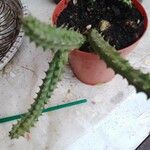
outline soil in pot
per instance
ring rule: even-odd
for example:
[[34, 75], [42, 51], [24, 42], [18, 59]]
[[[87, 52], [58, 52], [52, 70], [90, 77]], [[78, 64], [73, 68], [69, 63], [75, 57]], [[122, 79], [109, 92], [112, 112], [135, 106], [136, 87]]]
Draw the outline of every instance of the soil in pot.
[[[123, 1], [115, 0], [97, 0], [93, 3], [89, 2], [86, 1], [88, 0], [78, 0], [77, 4], [76, 1], [71, 0], [69, 3], [67, 8], [63, 10], [63, 11], [58, 18], [57, 22], [57, 26], [67, 25], [69, 29], [73, 26], [76, 31], [78, 29], [81, 33], [86, 35], [91, 28], [95, 28], [101, 33], [104, 35], [106, 40], [109, 40], [110, 44], [116, 46], [116, 49], [122, 49], [130, 45], [135, 42], [138, 38], [142, 36], [143, 33], [145, 28], [144, 25], [144, 18], [140, 13], [134, 6], [130, 7], [122, 2]], [[84, 50], [89, 51], [91, 50], [89, 43], [85, 43], [81, 48], [80, 50]]]
[[54, 1], [57, 5], [60, 1], [61, 0], [54, 0]]

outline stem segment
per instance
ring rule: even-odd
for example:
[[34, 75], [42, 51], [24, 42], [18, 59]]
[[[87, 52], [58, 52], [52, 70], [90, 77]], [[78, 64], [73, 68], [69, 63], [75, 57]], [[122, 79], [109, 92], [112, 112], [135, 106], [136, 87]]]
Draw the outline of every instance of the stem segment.
[[58, 51], [57, 51], [51, 63], [50, 63], [48, 71], [46, 73], [46, 77], [43, 81], [43, 85], [40, 87], [40, 91], [38, 94], [37, 98], [36, 98], [34, 103], [32, 104], [30, 109], [28, 111], [16, 125], [13, 125], [12, 129], [10, 132], [10, 136], [12, 139], [15, 138], [19, 138], [20, 136], [24, 136], [25, 132], [29, 132], [31, 127], [33, 127], [36, 122], [38, 121], [38, 117], [42, 114], [42, 110], [44, 109], [45, 103], [46, 105], [53, 92], [56, 86], [58, 81], [59, 81], [64, 69], [64, 65], [67, 63], [68, 57], [68, 52], [65, 50], [60, 50]]
[[136, 70], [130, 65], [128, 61], [122, 58], [115, 48], [111, 46], [108, 42], [106, 42], [100, 34], [96, 30], [92, 30], [91, 34], [89, 36], [89, 41], [92, 47], [97, 54], [101, 57], [102, 57], [109, 67], [111, 67], [116, 73], [120, 74], [128, 80], [129, 84], [131, 84], [135, 86], [138, 92], [140, 91], [144, 91], [147, 95], [149, 98], [150, 96], [150, 74], [145, 74], [140, 71], [141, 70]]

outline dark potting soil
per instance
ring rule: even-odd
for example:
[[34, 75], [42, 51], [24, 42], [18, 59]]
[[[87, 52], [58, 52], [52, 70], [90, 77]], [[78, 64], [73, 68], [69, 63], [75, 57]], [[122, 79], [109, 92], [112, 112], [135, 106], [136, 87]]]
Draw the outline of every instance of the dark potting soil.
[[[68, 6], [61, 14], [58, 18], [57, 22], [57, 26], [67, 25], [68, 27], [69, 28], [74, 27], [75, 30], [79, 30], [82, 34], [86, 34], [88, 31], [89, 27], [95, 28], [104, 35], [106, 40], [110, 40], [109, 41], [111, 45], [115, 45], [117, 49], [120, 49], [128, 46], [138, 39], [143, 33], [144, 31], [144, 19], [143, 17], [138, 10], [134, 7], [131, 8], [122, 2], [118, 0], [97, 0], [92, 4], [91, 2], [87, 2], [87, 0], [78, 0], [78, 3], [74, 4], [72, 0], [71, 0], [68, 5]], [[81, 50], [84, 50], [89, 51], [91, 48], [89, 44], [90, 43], [85, 43], [81, 48]]]

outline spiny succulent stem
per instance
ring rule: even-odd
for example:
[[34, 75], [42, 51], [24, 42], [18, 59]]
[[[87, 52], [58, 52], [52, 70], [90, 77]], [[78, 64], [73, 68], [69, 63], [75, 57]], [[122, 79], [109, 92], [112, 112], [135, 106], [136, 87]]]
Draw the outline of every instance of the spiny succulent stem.
[[30, 131], [30, 128], [33, 127], [38, 120], [38, 118], [42, 113], [43, 108], [44, 110], [45, 103], [46, 105], [53, 92], [61, 76], [64, 69], [64, 65], [67, 63], [68, 57], [68, 52], [65, 50], [58, 50], [55, 55], [51, 63], [50, 63], [48, 71], [46, 73], [46, 77], [43, 81], [43, 85], [40, 88], [40, 92], [39, 92], [37, 97], [28, 112], [25, 116], [23, 116], [21, 120], [19, 120], [17, 124], [13, 126], [11, 131], [10, 132], [10, 136], [12, 139], [15, 138], [19, 138], [20, 136], [24, 136], [25, 133]]
[[67, 30], [66, 28], [56, 28], [41, 22], [35, 18], [31, 16], [28, 16], [22, 20], [24, 31], [27, 36], [29, 36], [30, 40], [36, 42], [34, 43], [38, 46], [41, 46], [44, 50], [46, 49], [50, 49], [54, 52], [55, 52], [59, 49], [65, 49], [70, 50], [81, 47], [81, 45], [85, 42], [85, 38], [78, 32], [76, 32], [72, 29]]
[[120, 74], [128, 80], [129, 84], [131, 84], [135, 86], [138, 92], [140, 91], [144, 91], [147, 95], [149, 98], [150, 96], [150, 74], [145, 74], [140, 71], [141, 70], [136, 70], [130, 65], [128, 61], [122, 58], [115, 48], [111, 46], [108, 42], [106, 42], [100, 34], [96, 30], [92, 30], [92, 31], [89, 35], [89, 41], [91, 45], [95, 52], [96, 53], [105, 61], [107, 65], [113, 69], [116, 73]]
[[[63, 69], [68, 60], [68, 51], [73, 49], [78, 48], [84, 43], [85, 39], [80, 33], [73, 31], [73, 29], [68, 30], [64, 28], [58, 28], [42, 23], [35, 18], [31, 16], [29, 16], [24, 19], [22, 19], [22, 22], [25, 33], [29, 37], [31, 41], [34, 41], [37, 46], [41, 46], [44, 49], [51, 49], [54, 53], [55, 51], [55, 55], [52, 61], [49, 66], [49, 69], [46, 74], [46, 78], [43, 80], [43, 84], [40, 88], [40, 92], [39, 92], [37, 97], [28, 112], [17, 124], [13, 126], [11, 131], [10, 132], [10, 137], [13, 138], [19, 138], [20, 136], [24, 136], [25, 132], [29, 132], [31, 127], [33, 127], [36, 122], [38, 121], [38, 117], [42, 114], [42, 111], [49, 98], [50, 98], [55, 88], [58, 81], [60, 80], [61, 74], [63, 74]], [[63, 50], [58, 50], [58, 49], [62, 49]]]

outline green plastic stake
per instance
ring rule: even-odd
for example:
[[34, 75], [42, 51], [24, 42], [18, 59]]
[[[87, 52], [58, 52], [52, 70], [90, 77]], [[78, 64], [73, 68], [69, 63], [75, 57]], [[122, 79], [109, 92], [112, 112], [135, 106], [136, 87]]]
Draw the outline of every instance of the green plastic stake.
[[[87, 100], [85, 99], [81, 99], [83, 100], [78, 100], [76, 101], [63, 104], [51, 107], [45, 109], [41, 112], [44, 113], [49, 112], [61, 109], [74, 106], [77, 105], [79, 105], [87, 102]], [[12, 121], [19, 119], [24, 115], [26, 114], [24, 113], [25, 114], [21, 114], [7, 117], [3, 118], [0, 118], [0, 123], [4, 123]]]

